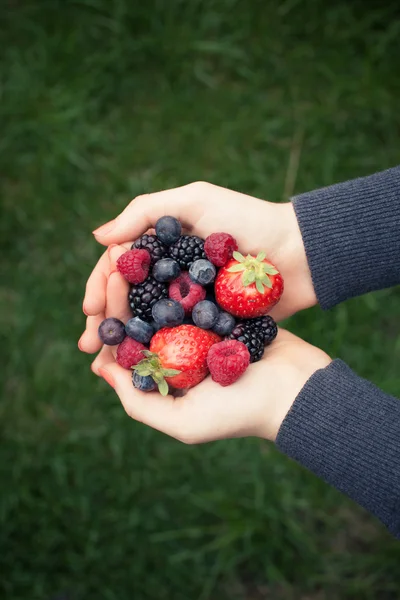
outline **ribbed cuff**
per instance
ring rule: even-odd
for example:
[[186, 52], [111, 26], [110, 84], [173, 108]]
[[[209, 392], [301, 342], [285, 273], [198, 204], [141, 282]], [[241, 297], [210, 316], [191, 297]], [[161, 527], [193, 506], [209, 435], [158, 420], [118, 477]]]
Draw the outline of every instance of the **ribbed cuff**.
[[302, 235], [316, 295], [322, 308], [327, 309], [347, 299], [367, 292], [392, 286], [400, 283], [400, 166], [370, 176], [349, 181], [296, 196], [292, 200]]
[[384, 393], [371, 383], [357, 375], [340, 360], [335, 360], [326, 368], [318, 371], [310, 378], [301, 391], [283, 422], [278, 433], [276, 444], [280, 450], [300, 463], [321, 478], [354, 500], [380, 519], [396, 537], [400, 537], [400, 401]]

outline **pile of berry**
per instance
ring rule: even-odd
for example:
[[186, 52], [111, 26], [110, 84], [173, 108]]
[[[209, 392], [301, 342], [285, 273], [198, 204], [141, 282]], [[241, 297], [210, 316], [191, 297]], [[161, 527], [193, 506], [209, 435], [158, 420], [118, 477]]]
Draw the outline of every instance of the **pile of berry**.
[[181, 223], [173, 217], [165, 216], [157, 221], [155, 235], [144, 234], [117, 261], [117, 269], [130, 284], [128, 299], [133, 316], [125, 325], [116, 318], [104, 319], [99, 328], [99, 337], [105, 345], [118, 345], [116, 360], [124, 368], [133, 369], [132, 380], [135, 387], [143, 391], [158, 389], [165, 396], [170, 386], [176, 389], [190, 388], [201, 382], [210, 372], [213, 380], [224, 386], [229, 385], [238, 379], [252, 362], [260, 361], [265, 349], [277, 336], [277, 324], [267, 313], [279, 300], [283, 291], [283, 278], [261, 251], [256, 257], [239, 253], [235, 239], [227, 233], [212, 233], [205, 241], [196, 236], [182, 235]]

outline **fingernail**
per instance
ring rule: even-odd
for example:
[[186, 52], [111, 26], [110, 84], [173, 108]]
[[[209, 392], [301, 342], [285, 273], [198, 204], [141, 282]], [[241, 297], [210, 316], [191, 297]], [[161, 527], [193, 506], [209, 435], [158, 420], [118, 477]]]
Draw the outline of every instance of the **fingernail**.
[[86, 307], [85, 309], [85, 303], [83, 303], [82, 308], [83, 313], [87, 316], [89, 316], [89, 312], [88, 314]]
[[104, 369], [100, 368], [99, 371], [100, 376], [114, 389], [115, 388], [115, 384], [114, 379], [110, 373]]
[[103, 236], [111, 232], [115, 225], [116, 221], [115, 219], [106, 223], [92, 232], [94, 236]]

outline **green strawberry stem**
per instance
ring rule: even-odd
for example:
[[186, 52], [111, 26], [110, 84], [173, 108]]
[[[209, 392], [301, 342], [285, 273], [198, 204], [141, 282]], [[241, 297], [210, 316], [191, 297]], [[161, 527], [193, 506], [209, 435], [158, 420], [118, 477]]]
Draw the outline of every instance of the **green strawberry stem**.
[[238, 251], [233, 252], [233, 258], [238, 262], [227, 270], [229, 272], [236, 273], [243, 272], [242, 283], [244, 287], [255, 284], [257, 289], [260, 294], [264, 294], [266, 288], [272, 289], [272, 282], [269, 275], [274, 275], [280, 272], [272, 265], [270, 263], [264, 262], [266, 256], [264, 252], [261, 252], [255, 257], [249, 254], [245, 257]]
[[157, 385], [160, 393], [162, 396], [166, 396], [169, 390], [168, 385], [165, 379], [167, 377], [172, 377], [180, 374], [181, 371], [173, 369], [169, 369], [163, 368], [158, 355], [147, 350], [143, 350], [143, 354], [147, 357], [132, 368], [140, 375], [143, 376], [151, 376]]

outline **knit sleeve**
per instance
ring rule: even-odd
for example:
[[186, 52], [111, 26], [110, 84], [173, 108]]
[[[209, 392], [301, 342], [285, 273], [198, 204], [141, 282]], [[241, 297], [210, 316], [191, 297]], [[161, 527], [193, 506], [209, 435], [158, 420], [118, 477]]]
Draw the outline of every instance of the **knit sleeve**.
[[322, 308], [327, 309], [347, 299], [371, 291], [393, 286], [400, 283], [400, 166], [370, 176], [349, 181], [296, 196], [292, 200], [302, 235], [316, 295]]
[[386, 394], [371, 383], [357, 375], [341, 360], [335, 360], [329, 366], [314, 373], [302, 389], [280, 427], [276, 442], [280, 450], [300, 463], [321, 478], [354, 500], [380, 519], [394, 535], [400, 538], [400, 400]]

